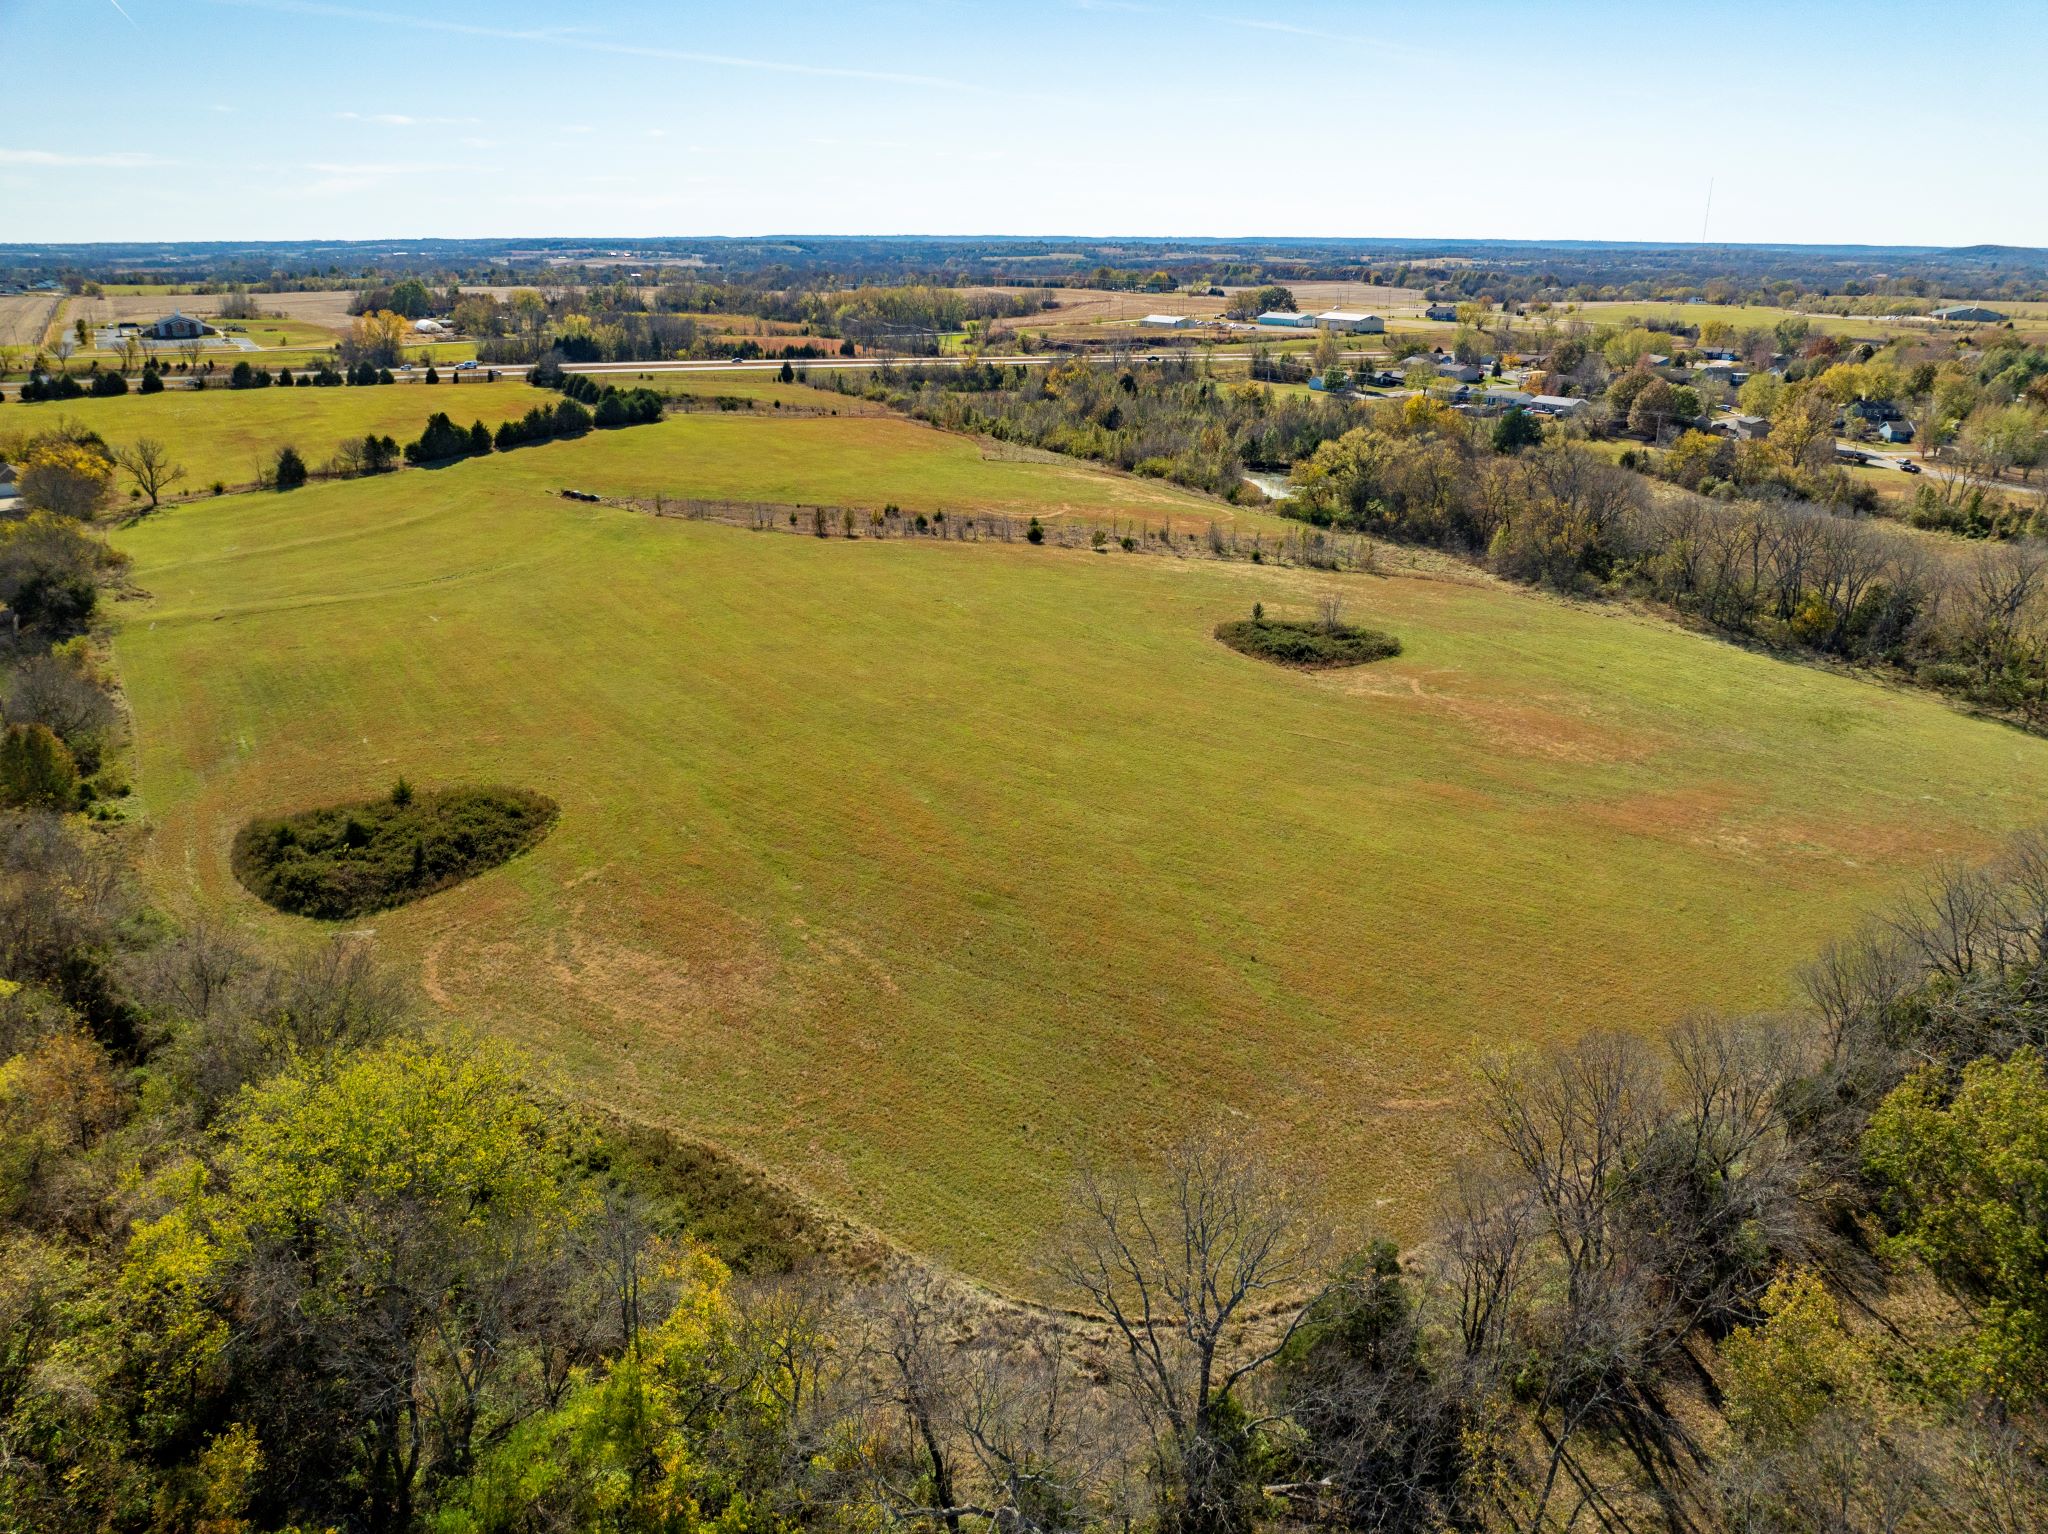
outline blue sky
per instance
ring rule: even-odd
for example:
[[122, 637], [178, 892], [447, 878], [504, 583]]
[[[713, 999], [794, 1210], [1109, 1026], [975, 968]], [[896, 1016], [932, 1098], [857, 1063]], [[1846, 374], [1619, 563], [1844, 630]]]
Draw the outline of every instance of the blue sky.
[[1001, 233], [1699, 239], [1712, 181], [1712, 240], [2048, 245], [2048, 4], [1994, 0], [1666, 4], [1659, 0], [1464, 0], [1457, 5], [1056, 0], [920, 4], [443, 0], [0, 0], [0, 241], [580, 234]]

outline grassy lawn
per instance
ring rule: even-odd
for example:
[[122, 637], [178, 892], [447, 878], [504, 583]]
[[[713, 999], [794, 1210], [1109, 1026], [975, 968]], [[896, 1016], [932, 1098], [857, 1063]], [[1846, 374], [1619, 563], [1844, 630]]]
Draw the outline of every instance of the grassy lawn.
[[257, 464], [290, 442], [317, 468], [342, 440], [373, 431], [406, 440], [417, 437], [431, 414], [444, 409], [466, 424], [480, 418], [492, 426], [542, 403], [552, 406], [561, 396], [512, 381], [428, 387], [418, 384], [354, 387], [229, 390], [223, 385], [198, 392], [172, 387], [159, 394], [7, 406], [0, 416], [0, 435], [39, 430], [65, 419], [92, 428], [117, 449], [144, 435], [159, 438], [188, 472], [177, 492], [197, 495], [217, 480], [233, 485], [252, 482]]
[[244, 320], [213, 320], [213, 325], [227, 333], [242, 333], [266, 350], [303, 349], [329, 349], [340, 337], [333, 329], [301, 320], [285, 318], [257, 318]]
[[[560, 500], [549, 485], [715, 484], [738, 495], [1023, 499], [1026, 464], [984, 463], [969, 445], [895, 422], [707, 416], [378, 480], [188, 504], [120, 532], [144, 598], [120, 605], [116, 656], [136, 721], [147, 878], [174, 909], [201, 903], [277, 933], [319, 930], [258, 905], [229, 875], [228, 844], [244, 818], [379, 794], [402, 772], [421, 790], [469, 780], [532, 788], [561, 803], [558, 829], [528, 857], [369, 924], [447, 1015], [522, 1044], [569, 1089], [708, 1138], [832, 1205], [976, 1273], [1027, 1288], [1077, 1147], [1136, 1148], [1215, 1111], [1270, 1131], [1396, 1233], [1410, 1234], [1463, 1143], [1464, 1061], [1484, 1046], [1660, 1024], [1687, 1008], [1772, 1006], [1812, 948], [1941, 858], [1975, 853], [2048, 810], [2048, 746], [1909, 694], [1771, 660], [1647, 621], [1485, 586], [994, 545], [825, 540], [677, 521]], [[1398, 635], [1403, 655], [1356, 671], [1304, 676], [1234, 654], [1210, 633], [1253, 605], [1298, 618], [1339, 584], [1349, 620]], [[1091, 476], [1080, 469], [1030, 493], [1078, 503]], [[1092, 475], [1105, 502], [1127, 483]]]

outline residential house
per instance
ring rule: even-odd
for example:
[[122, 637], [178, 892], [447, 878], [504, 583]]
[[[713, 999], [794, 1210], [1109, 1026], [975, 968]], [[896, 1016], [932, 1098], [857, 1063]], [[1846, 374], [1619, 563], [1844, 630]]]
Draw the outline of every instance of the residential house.
[[1910, 444], [1915, 437], [1911, 424], [1901, 420], [1891, 420], [1883, 423], [1877, 430], [1876, 434], [1879, 439], [1889, 444]]
[[1582, 398], [1542, 394], [1532, 397], [1524, 408], [1533, 414], [1562, 417], [1575, 415], [1587, 408], [1589, 402]]
[[1456, 306], [1448, 304], [1430, 304], [1425, 311], [1425, 315], [1428, 320], [1454, 322], [1457, 318]]
[[1514, 409], [1528, 410], [1533, 404], [1535, 396], [1516, 390], [1496, 390], [1481, 393], [1473, 402], [1475, 412], [1488, 415], [1504, 413]]
[[1710, 432], [1738, 441], [1758, 440], [1768, 435], [1770, 423], [1767, 418], [1738, 412], [1710, 420], [1707, 428]]

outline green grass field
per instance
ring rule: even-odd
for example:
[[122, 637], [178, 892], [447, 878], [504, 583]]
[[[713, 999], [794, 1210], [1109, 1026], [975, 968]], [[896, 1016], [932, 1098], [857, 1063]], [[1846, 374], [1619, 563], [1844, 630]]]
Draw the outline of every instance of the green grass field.
[[834, 411], [844, 415], [887, 413], [886, 407], [853, 394], [842, 394], [829, 387], [828, 374], [816, 374], [824, 388], [798, 382], [782, 383], [775, 372], [760, 370], [702, 371], [681, 372], [609, 373], [604, 380], [626, 386], [642, 385], [666, 394], [704, 398], [727, 398], [747, 400], [766, 408], [779, 403], [785, 408]]
[[721, 499], [878, 509], [891, 502], [908, 511], [998, 512], [1013, 517], [1133, 518], [1194, 529], [1214, 520], [1272, 529], [1281, 525], [1268, 515], [1246, 512], [1160, 481], [1108, 473], [1073, 460], [1045, 462], [998, 457], [975, 441], [892, 415], [776, 418], [772, 413], [697, 413], [671, 416], [659, 423], [513, 452], [491, 466], [495, 481], [510, 488], [576, 488], [607, 496]]
[[42, 430], [64, 420], [88, 426], [117, 448], [145, 435], [163, 440], [188, 473], [177, 492], [200, 495], [216, 480], [231, 484], [253, 483], [258, 464], [269, 460], [280, 446], [291, 442], [315, 468], [331, 455], [340, 441], [374, 431], [407, 440], [417, 437], [431, 414], [446, 410], [466, 424], [480, 418], [492, 427], [539, 404], [553, 405], [561, 396], [514, 381], [433, 385], [405, 383], [385, 386], [240, 390], [218, 387], [196, 392], [174, 387], [157, 394], [8, 406], [0, 417], [0, 436]]
[[[1653, 622], [1474, 583], [1358, 577], [1011, 545], [822, 539], [678, 521], [562, 501], [547, 486], [692, 478], [758, 497], [821, 492], [900, 500], [911, 480], [990, 500], [1123, 495], [1128, 481], [1001, 462], [904, 423], [708, 416], [384, 479], [187, 504], [118, 533], [146, 598], [120, 604], [116, 657], [134, 714], [147, 878], [173, 909], [203, 902], [275, 933], [317, 930], [259, 905], [228, 874], [228, 843], [244, 817], [378, 794], [402, 773], [421, 788], [474, 780], [532, 787], [562, 804], [559, 828], [527, 858], [369, 924], [447, 1016], [519, 1042], [574, 1092], [705, 1137], [833, 1206], [982, 1276], [1028, 1288], [1077, 1147], [1136, 1148], [1215, 1112], [1270, 1131], [1396, 1233], [1411, 1235], [1461, 1144], [1465, 1060], [1484, 1046], [1659, 1024], [1693, 1006], [1771, 1006], [1812, 948], [1941, 858], [1972, 854], [2048, 810], [2048, 746], [1911, 694], [1775, 661]], [[1336, 584], [1350, 620], [1398, 634], [1403, 655], [1356, 671], [1306, 676], [1235, 655], [1210, 633], [1257, 602], [1294, 616]]]
[[242, 320], [214, 319], [210, 322], [225, 333], [245, 335], [264, 350], [306, 349], [330, 350], [341, 337], [333, 329], [298, 319], [265, 317]]

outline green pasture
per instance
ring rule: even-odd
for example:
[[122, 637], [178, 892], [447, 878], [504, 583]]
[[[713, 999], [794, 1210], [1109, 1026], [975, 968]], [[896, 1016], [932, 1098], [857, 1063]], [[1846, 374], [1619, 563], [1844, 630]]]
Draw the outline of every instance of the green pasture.
[[173, 386], [158, 394], [20, 404], [11, 400], [0, 412], [0, 437], [46, 429], [64, 421], [88, 427], [118, 449], [145, 435], [163, 441], [187, 473], [176, 494], [202, 494], [212, 483], [245, 484], [288, 442], [316, 469], [343, 440], [373, 432], [406, 441], [417, 437], [431, 414], [445, 410], [466, 425], [479, 418], [494, 428], [501, 420], [523, 415], [535, 405], [553, 406], [561, 396], [514, 381], [449, 383], [430, 386], [413, 383], [360, 387], [227, 389], [224, 381], [201, 392]]
[[772, 413], [697, 412], [669, 416], [662, 422], [514, 451], [489, 467], [493, 482], [548, 490], [575, 488], [610, 497], [734, 500], [879, 509], [892, 502], [907, 511], [996, 512], [1013, 518], [1075, 516], [1151, 520], [1194, 529], [1212, 520], [1270, 527], [1274, 520], [1159, 481], [1111, 473], [1074, 460], [1004, 456], [1005, 450], [893, 415], [776, 418]]
[[[2048, 745], [1907, 692], [1785, 663], [1640, 618], [1465, 581], [1322, 576], [1270, 567], [1009, 544], [824, 539], [654, 517], [560, 499], [552, 486], [977, 505], [1120, 503], [1135, 481], [980, 458], [973, 445], [898, 422], [704, 415], [388, 478], [188, 503], [120, 531], [138, 595], [117, 605], [116, 658], [134, 719], [145, 872], [157, 898], [309, 938], [322, 929], [261, 907], [228, 874], [228, 843], [246, 816], [466, 781], [527, 786], [562, 804], [560, 826], [528, 857], [365, 926], [447, 1018], [515, 1041], [571, 1093], [712, 1141], [850, 1216], [978, 1275], [1028, 1289], [1077, 1152], [1139, 1149], [1218, 1114], [1316, 1162], [1341, 1208], [1411, 1237], [1469, 1134], [1467, 1064], [1477, 1050], [1784, 1002], [1803, 958], [1941, 859], [1978, 854], [2048, 809]], [[1297, 617], [1334, 589], [1349, 620], [1398, 634], [1401, 657], [1354, 671], [1300, 675], [1233, 653], [1210, 636], [1254, 604]]]

